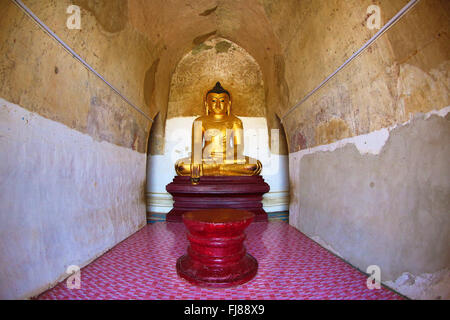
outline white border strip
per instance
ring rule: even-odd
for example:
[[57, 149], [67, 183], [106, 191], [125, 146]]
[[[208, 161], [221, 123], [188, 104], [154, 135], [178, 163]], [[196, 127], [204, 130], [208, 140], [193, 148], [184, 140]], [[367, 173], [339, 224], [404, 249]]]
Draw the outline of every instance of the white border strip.
[[303, 98], [286, 112], [281, 118], [281, 122], [293, 111], [302, 104], [312, 95], [323, 86], [330, 80], [342, 69], [366, 49], [384, 33], [402, 17], [408, 11], [421, 0], [412, 0], [407, 4], [392, 18], [370, 39], [358, 50], [339, 67], [331, 74], [324, 80], [314, 89], [310, 92]]
[[110, 83], [94, 69], [70, 47], [62, 40], [46, 25], [20, 0], [11, 0], [31, 18], [48, 34], [52, 37], [70, 53], [73, 57], [84, 65], [84, 66], [98, 77], [116, 93], [127, 103], [146, 118], [153, 123], [153, 119], [144, 112], [138, 107], [136, 106], [128, 99], [122, 94]]

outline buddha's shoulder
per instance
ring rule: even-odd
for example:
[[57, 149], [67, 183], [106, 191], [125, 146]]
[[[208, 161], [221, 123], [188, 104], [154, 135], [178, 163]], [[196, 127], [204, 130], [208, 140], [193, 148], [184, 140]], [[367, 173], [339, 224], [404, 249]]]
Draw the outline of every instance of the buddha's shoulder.
[[207, 119], [207, 116], [205, 115], [201, 115], [203, 116], [200, 116], [194, 119], [194, 122], [203, 121]]
[[242, 124], [242, 120], [236, 116], [232, 114], [230, 114], [230, 119], [232, 122]]

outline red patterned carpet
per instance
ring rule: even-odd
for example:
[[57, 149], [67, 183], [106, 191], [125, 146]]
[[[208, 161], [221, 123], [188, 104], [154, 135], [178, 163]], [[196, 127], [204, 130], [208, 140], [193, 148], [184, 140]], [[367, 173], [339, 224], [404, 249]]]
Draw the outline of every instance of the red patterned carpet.
[[367, 277], [284, 222], [253, 223], [246, 229], [247, 237], [245, 244], [248, 252], [258, 260], [259, 268], [255, 278], [243, 285], [231, 288], [221, 289], [200, 288], [192, 285], [177, 276], [175, 265], [177, 258], [185, 253], [188, 242], [186, 238], [184, 224], [158, 222], [147, 226], [125, 240], [81, 270], [81, 288], [69, 290], [64, 281], [55, 287], [40, 295], [37, 299], [195, 299], [242, 299], [246, 300], [329, 299], [403, 299], [399, 295], [385, 288], [369, 290], [366, 286]]

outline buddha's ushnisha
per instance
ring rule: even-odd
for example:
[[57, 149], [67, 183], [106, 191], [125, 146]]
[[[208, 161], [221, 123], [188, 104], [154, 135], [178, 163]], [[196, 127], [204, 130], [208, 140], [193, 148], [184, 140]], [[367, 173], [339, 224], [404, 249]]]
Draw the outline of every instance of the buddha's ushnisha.
[[206, 111], [206, 115], [201, 116], [195, 119], [192, 128], [192, 142], [191, 157], [183, 158], [177, 161], [175, 165], [176, 174], [183, 176], [191, 176], [191, 179], [194, 184], [198, 183], [201, 176], [248, 176], [261, 174], [262, 166], [261, 161], [243, 155], [244, 146], [243, 139], [243, 128], [242, 121], [231, 113], [231, 94], [221, 86], [220, 82], [217, 82], [214, 88], [207, 92], [204, 103]]

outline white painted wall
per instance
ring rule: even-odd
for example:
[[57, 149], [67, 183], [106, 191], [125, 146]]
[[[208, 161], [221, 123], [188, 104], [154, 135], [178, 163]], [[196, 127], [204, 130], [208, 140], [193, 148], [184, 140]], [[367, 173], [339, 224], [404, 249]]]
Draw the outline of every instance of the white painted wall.
[[[191, 148], [192, 123], [196, 117], [178, 117], [167, 120], [165, 132], [165, 155], [148, 156], [147, 178], [147, 211], [157, 213], [166, 213], [170, 211], [173, 203], [172, 198], [166, 191], [165, 186], [171, 182], [176, 174], [173, 166], [178, 159], [189, 156]], [[263, 201], [264, 208], [267, 212], [288, 211], [289, 195], [288, 156], [272, 154], [269, 149], [269, 141], [266, 118], [262, 117], [238, 117], [242, 120], [244, 128], [244, 154], [257, 159], [261, 161], [263, 168], [261, 175], [270, 186], [270, 192], [265, 195]]]
[[0, 98], [0, 299], [26, 298], [38, 294], [66, 276], [65, 271], [69, 265], [83, 266], [132, 234], [145, 224], [145, 205], [144, 196], [146, 155], [110, 143], [95, 141], [89, 136], [19, 107]]

